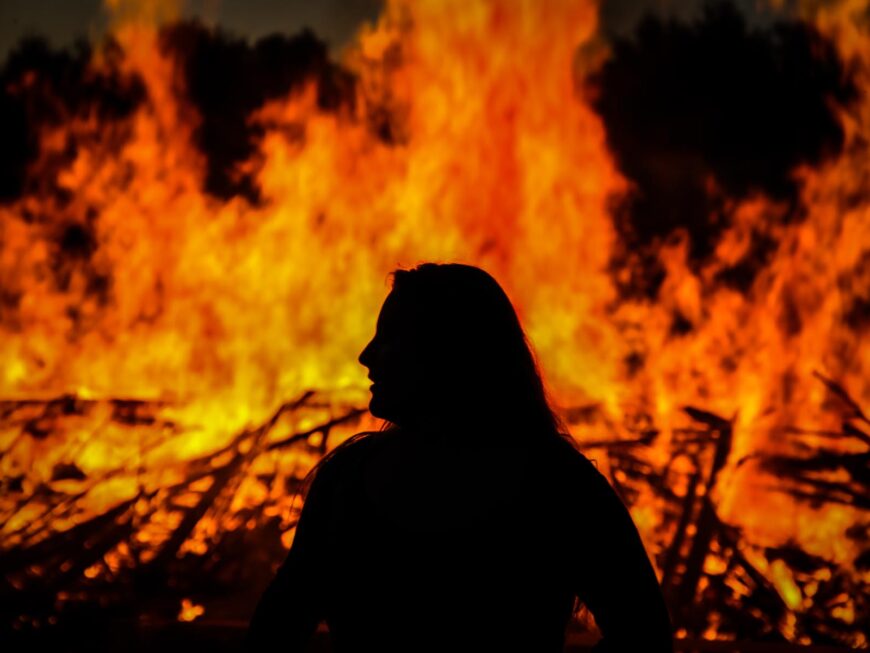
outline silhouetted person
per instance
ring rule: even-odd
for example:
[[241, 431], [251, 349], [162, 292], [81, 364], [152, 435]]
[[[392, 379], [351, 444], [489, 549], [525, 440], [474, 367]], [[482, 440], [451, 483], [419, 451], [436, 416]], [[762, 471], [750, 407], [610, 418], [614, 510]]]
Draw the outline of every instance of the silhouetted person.
[[573, 447], [549, 405], [536, 365], [513, 307], [495, 279], [478, 268], [455, 264], [424, 264], [414, 269], [396, 271], [377, 323], [376, 334], [359, 357], [372, 379], [370, 413], [387, 421], [388, 427], [379, 432], [360, 434], [334, 450], [316, 470], [288, 556], [257, 607], [246, 638], [249, 650], [302, 651], [321, 620], [327, 621], [334, 652], [476, 651], [545, 653], [563, 651], [566, 628], [578, 599], [590, 609], [604, 637], [595, 650], [625, 653], [671, 652], [671, 627], [657, 579], [627, 509], [595, 466]]

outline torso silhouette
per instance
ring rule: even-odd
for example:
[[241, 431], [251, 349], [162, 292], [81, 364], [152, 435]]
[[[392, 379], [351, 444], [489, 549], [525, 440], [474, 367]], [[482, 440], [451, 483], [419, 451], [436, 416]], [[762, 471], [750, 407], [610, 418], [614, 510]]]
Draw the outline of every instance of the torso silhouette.
[[670, 626], [657, 581], [628, 512], [605, 480], [587, 459], [562, 440], [529, 445], [497, 443], [469, 445], [395, 431], [368, 435], [342, 449], [318, 471], [307, 500], [291, 552], [258, 607], [248, 636], [251, 649], [269, 640], [283, 650], [302, 651], [318, 621], [326, 619], [335, 653], [378, 651], [522, 651], [546, 653], [563, 650], [565, 630], [577, 595], [590, 608], [604, 635], [600, 651], [671, 651]]

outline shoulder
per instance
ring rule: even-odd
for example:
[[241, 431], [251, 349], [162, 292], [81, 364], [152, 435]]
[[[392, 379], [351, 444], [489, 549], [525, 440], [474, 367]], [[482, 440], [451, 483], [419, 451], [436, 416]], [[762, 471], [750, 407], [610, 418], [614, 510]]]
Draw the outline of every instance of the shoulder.
[[334, 466], [351, 465], [370, 455], [373, 451], [382, 447], [387, 443], [395, 438], [391, 431], [363, 431], [352, 436], [340, 444], [328, 454], [325, 459]]
[[600, 475], [596, 463], [588, 458], [580, 449], [578, 444], [568, 435], [551, 438], [547, 450], [547, 454], [552, 464], [558, 469], [569, 473], [586, 475], [593, 474]]
[[547, 448], [547, 466], [553, 474], [553, 481], [559, 489], [571, 496], [581, 495], [587, 499], [613, 492], [610, 482], [599, 469], [596, 461], [586, 456], [569, 436], [554, 438]]
[[365, 431], [353, 435], [329, 452], [320, 460], [312, 471], [313, 477], [311, 484], [312, 492], [316, 486], [330, 485], [347, 476], [353, 469], [358, 469], [371, 454], [373, 450], [380, 447], [389, 437], [389, 432], [371, 431]]

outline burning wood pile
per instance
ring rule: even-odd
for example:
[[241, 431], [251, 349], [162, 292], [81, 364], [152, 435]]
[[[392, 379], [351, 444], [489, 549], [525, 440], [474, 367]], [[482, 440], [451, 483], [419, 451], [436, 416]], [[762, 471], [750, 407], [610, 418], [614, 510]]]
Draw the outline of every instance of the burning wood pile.
[[[109, 605], [128, 620], [140, 617], [186, 619], [188, 615], [178, 608], [189, 594], [251, 594], [251, 569], [269, 574], [268, 564], [282, 558], [281, 534], [291, 532], [302, 501], [294, 501], [312, 461], [326, 453], [332, 433], [359, 425], [362, 410], [328, 402], [310, 392], [282, 406], [263, 425], [236, 433], [225, 446], [153, 475], [141, 464], [153, 450], [172, 438], [191, 436], [160, 415], [161, 405], [131, 400], [91, 401], [69, 396], [43, 401], [11, 401], [0, 404], [0, 418], [4, 432], [16, 432], [4, 455], [19, 447], [65, 449], [61, 433], [88, 423], [86, 435], [117, 428], [137, 445], [112, 454], [116, 466], [97, 476], [85, 474], [74, 462], [55, 462], [49, 480], [40, 482], [24, 473], [4, 478], [5, 549], [0, 559], [5, 626], [18, 630], [38, 628], [81, 617], [83, 608], [99, 615]], [[258, 471], [257, 458], [280, 459], [291, 449], [290, 467]], [[110, 507], [101, 511], [88, 500], [108, 487]], [[254, 501], [246, 494], [253, 486], [264, 492]], [[61, 460], [76, 457], [75, 447], [61, 455]]]
[[773, 3], [769, 20], [750, 20], [730, 2], [716, 2], [686, 20], [650, 16], [628, 35], [618, 32], [601, 2], [523, 3], [392, 0], [340, 55], [310, 32], [248, 41], [182, 18], [165, 3], [113, 0], [106, 37], [65, 50], [31, 38], [14, 47], [0, 71], [0, 503], [0, 629], [24, 638], [48, 632], [86, 648], [111, 648], [92, 624], [242, 623], [291, 542], [304, 477], [326, 451], [357, 431], [371, 429], [364, 372], [355, 359], [372, 332], [389, 270], [430, 259], [479, 264], [500, 280], [519, 310], [554, 398], [575, 437], [622, 494], [657, 565], [680, 638], [863, 647], [870, 614], [870, 422], [870, 15], [866, 1]]
[[[739, 528], [720, 519], [714, 498], [717, 480], [731, 456], [733, 422], [701, 409], [688, 406], [683, 409], [693, 424], [675, 431], [671, 451], [663, 466], [649, 463], [649, 450], [659, 433], [649, 429], [639, 430], [637, 439], [595, 442], [592, 450], [602, 449], [614, 474], [612, 481], [629, 505], [636, 507], [642, 496], [652, 494], [661, 506], [662, 545], [657, 558], [662, 574], [662, 582], [678, 632], [684, 636], [769, 641], [779, 638], [805, 643], [850, 643], [870, 609], [867, 572], [870, 567], [870, 533], [861, 521], [847, 532], [851, 544], [860, 550], [852, 569], [803, 551], [796, 541], [776, 546], [758, 546], [747, 539]], [[766, 481], [777, 491], [796, 498], [796, 514], [803, 504], [817, 508], [833, 504], [844, 504], [865, 514], [870, 510], [870, 437], [867, 432], [868, 418], [846, 392], [837, 383], [818, 375], [845, 415], [841, 430], [819, 432], [793, 427], [786, 429], [795, 439], [788, 454], [761, 454], [736, 460], [736, 467], [756, 463], [770, 475]], [[834, 449], [802, 441], [807, 435], [838, 440], [847, 447]]]
[[[171, 421], [161, 416], [161, 404], [130, 400], [90, 401], [68, 395], [45, 401], [8, 401], [0, 404], [0, 427], [16, 434], [5, 451], [24, 446], [63, 448], [59, 434], [87, 422], [90, 433], [116, 428], [137, 441], [134, 461], [118, 455], [115, 468], [94, 478], [60, 457], [46, 483], [21, 475], [4, 478], [5, 549], [0, 559], [5, 627], [26, 631], [105, 614], [107, 604], [117, 619], [194, 620], [204, 608], [191, 595], [206, 603], [239, 596], [251, 602], [271, 566], [283, 558], [282, 534], [291, 533], [302, 502], [286, 501], [299, 493], [308, 466], [334, 445], [333, 433], [342, 438], [359, 427], [364, 410], [336, 404], [311, 392], [283, 405], [261, 426], [239, 432], [223, 447], [178, 465], [173, 480], [151, 476], [140, 461], [169, 438], [186, 437]], [[739, 528], [720, 519], [714, 497], [718, 477], [731, 457], [733, 422], [699, 408], [684, 407], [690, 426], [677, 429], [665, 463], [655, 463], [655, 446], [662, 434], [649, 423], [609, 440], [585, 441], [586, 454], [612, 471], [611, 480], [632, 510], [641, 511], [651, 495], [657, 510], [656, 557], [676, 627], [681, 637], [829, 643], [851, 643], [869, 612], [867, 572], [870, 567], [870, 534], [858, 524], [846, 534], [861, 551], [853, 569], [802, 550], [796, 542], [768, 548], [748, 541]], [[777, 490], [814, 507], [840, 503], [870, 513], [868, 417], [838, 384], [818, 376], [845, 415], [841, 431], [809, 432], [794, 426], [794, 455], [762, 455], [757, 462], [770, 473]], [[87, 495], [123, 478], [136, 482], [133, 493], [100, 512], [87, 505]], [[849, 452], [804, 444], [800, 439], [810, 435], [847, 441]], [[599, 430], [596, 405], [568, 411], [575, 425], [592, 424]], [[283, 471], [275, 460], [293, 460]], [[257, 459], [269, 460], [265, 472]], [[741, 458], [736, 466], [753, 463]]]

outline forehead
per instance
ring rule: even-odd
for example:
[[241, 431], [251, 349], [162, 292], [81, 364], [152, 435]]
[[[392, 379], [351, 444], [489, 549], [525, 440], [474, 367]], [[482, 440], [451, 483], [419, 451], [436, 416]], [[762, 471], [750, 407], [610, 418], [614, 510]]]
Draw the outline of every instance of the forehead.
[[398, 324], [401, 312], [401, 306], [395, 292], [390, 292], [384, 301], [379, 314], [377, 322], [377, 330], [389, 329]]

